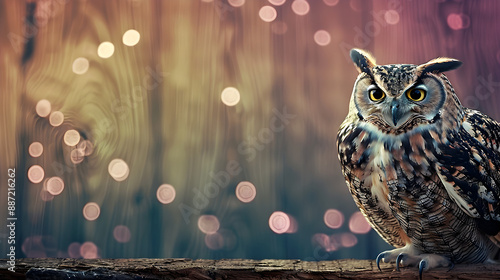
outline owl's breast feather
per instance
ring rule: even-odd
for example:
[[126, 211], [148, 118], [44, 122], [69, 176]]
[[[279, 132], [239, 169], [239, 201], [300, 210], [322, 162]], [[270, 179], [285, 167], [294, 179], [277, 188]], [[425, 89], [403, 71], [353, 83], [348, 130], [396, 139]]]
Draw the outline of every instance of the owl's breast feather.
[[390, 203], [390, 193], [389, 186], [402, 191], [415, 183], [407, 184], [418, 177], [427, 178], [433, 177], [436, 173], [435, 168], [431, 163], [435, 161], [435, 156], [437, 149], [435, 138], [437, 134], [432, 127], [427, 126], [427, 129], [416, 129], [408, 133], [396, 135], [386, 133], [369, 123], [358, 123], [358, 126], [352, 126], [342, 134], [339, 145], [339, 156], [343, 157], [342, 164], [348, 166], [352, 174], [362, 182], [358, 187], [370, 189], [373, 199], [382, 207], [387, 208]]

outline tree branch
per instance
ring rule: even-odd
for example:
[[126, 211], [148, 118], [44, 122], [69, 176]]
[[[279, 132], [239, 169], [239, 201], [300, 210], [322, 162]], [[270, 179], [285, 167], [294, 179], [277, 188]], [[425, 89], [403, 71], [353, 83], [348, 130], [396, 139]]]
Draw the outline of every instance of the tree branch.
[[[8, 271], [7, 260], [1, 260], [0, 269], [0, 279], [57, 279], [61, 278], [82, 279], [162, 279], [187, 277], [186, 279], [314, 279], [418, 279], [417, 269], [413, 267], [403, 268], [400, 272], [394, 271], [394, 264], [381, 264], [382, 271], [378, 270], [373, 260], [351, 260], [353, 259], [314, 262], [295, 260], [247, 260], [241, 259], [219, 260], [161, 259], [54, 259], [49, 258], [45, 259], [20, 259], [16, 261], [15, 273]], [[433, 269], [424, 273], [424, 279], [500, 279], [500, 265], [494, 264], [475, 264], [473, 265], [456, 265], [454, 269], [450, 271], [446, 268]]]

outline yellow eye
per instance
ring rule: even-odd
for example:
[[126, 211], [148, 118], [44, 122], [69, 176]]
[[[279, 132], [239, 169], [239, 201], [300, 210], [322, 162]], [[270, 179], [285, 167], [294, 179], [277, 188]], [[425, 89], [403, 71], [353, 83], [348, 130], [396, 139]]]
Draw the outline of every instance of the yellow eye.
[[414, 88], [409, 90], [408, 90], [406, 94], [408, 98], [412, 101], [418, 102], [423, 100], [426, 96], [426, 91], [423, 89], [418, 88]]
[[383, 100], [385, 97], [385, 93], [380, 89], [377, 88], [369, 90], [369, 97], [371, 101], [377, 102]]

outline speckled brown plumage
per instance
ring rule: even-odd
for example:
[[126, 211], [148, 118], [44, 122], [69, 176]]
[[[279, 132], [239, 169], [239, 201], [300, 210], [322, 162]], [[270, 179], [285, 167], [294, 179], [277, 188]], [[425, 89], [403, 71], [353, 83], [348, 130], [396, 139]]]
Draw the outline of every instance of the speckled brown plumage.
[[[397, 260], [397, 265], [419, 265], [421, 271], [429, 268], [457, 263], [478, 263], [488, 261], [498, 250], [500, 235], [500, 127], [498, 123], [480, 112], [464, 108], [460, 103], [451, 84], [442, 72], [457, 68], [461, 63], [454, 59], [438, 58], [421, 65], [376, 65], [375, 60], [367, 53], [361, 50], [353, 50], [350, 55], [360, 73], [353, 89], [348, 115], [339, 130], [337, 141], [342, 171], [355, 202], [372, 226], [386, 242], [398, 248], [381, 253], [379, 257], [385, 261]], [[415, 96], [410, 95], [410, 91], [416, 90]], [[411, 98], [425, 96], [421, 100]]]

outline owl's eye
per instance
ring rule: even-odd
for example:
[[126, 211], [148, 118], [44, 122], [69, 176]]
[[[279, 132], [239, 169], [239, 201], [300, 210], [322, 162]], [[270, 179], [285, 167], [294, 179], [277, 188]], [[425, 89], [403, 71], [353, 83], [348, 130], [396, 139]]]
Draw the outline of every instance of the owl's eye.
[[418, 88], [414, 88], [407, 91], [407, 97], [412, 101], [418, 102], [423, 100], [426, 96], [426, 92], [424, 89]]
[[369, 96], [370, 100], [375, 101], [373, 102], [378, 102], [384, 99], [385, 98], [385, 94], [381, 89], [377, 88], [374, 88], [369, 90]]

